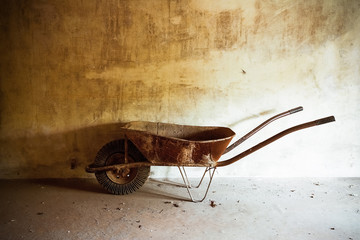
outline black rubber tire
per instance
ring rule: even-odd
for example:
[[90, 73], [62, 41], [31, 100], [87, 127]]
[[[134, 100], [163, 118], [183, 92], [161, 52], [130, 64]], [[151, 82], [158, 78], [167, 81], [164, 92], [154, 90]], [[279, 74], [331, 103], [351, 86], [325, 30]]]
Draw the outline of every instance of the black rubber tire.
[[[137, 168], [131, 168], [128, 174], [124, 173], [127, 175], [116, 173], [112, 171], [104, 171], [95, 173], [97, 180], [108, 192], [118, 195], [122, 195], [129, 194], [139, 189], [146, 181], [149, 176], [150, 172], [150, 167], [141, 167]], [[100, 167], [118, 163], [123, 163], [125, 154], [125, 140], [115, 140], [104, 145], [98, 152], [95, 159], [94, 164], [95, 167]], [[128, 141], [128, 162], [136, 162], [147, 161], [146, 159], [130, 141]]]

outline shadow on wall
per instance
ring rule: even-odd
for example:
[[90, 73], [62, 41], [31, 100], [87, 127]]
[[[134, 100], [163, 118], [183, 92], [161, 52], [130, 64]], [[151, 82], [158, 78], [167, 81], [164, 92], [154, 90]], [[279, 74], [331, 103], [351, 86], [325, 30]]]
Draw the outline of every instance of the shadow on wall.
[[125, 123], [115, 123], [83, 128], [77, 130], [49, 135], [39, 135], [28, 137], [9, 139], [1, 141], [1, 165], [7, 167], [0, 167], [0, 178], [77, 178], [92, 177], [93, 175], [85, 172], [85, 167], [93, 161], [97, 152], [102, 146], [108, 142], [116, 139], [123, 138], [123, 134], [121, 128]]
[[[1, 163], [0, 170], [0, 178], [94, 178], [93, 174], [86, 173], [85, 169], [87, 165], [93, 162], [97, 153], [102, 146], [111, 141], [124, 138], [124, 131], [121, 129], [126, 123], [114, 123], [88, 127], [66, 132], [46, 135], [40, 135], [2, 140], [0, 154]], [[275, 111], [271, 109], [241, 119], [233, 123], [228, 124], [228, 127], [232, 128], [236, 126], [240, 123], [260, 116], [267, 115]], [[165, 175], [169, 178], [169, 169], [165, 169]]]

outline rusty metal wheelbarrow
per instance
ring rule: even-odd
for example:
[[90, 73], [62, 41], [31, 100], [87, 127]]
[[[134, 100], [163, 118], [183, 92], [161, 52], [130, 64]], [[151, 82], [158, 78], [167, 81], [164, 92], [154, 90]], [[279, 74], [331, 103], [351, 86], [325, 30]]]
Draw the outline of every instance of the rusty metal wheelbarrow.
[[[245, 135], [228, 147], [228, 146], [235, 134], [230, 128], [222, 127], [214, 127], [192, 126], [163, 123], [145, 122], [130, 122], [123, 127], [125, 138], [107, 143], [99, 151], [96, 156], [94, 163], [87, 166], [86, 171], [95, 174], [98, 181], [103, 187], [111, 193], [124, 195], [134, 192], [142, 186], [148, 178], [151, 166], [176, 166], [179, 170], [191, 200], [194, 202], [200, 202], [205, 199], [212, 181], [216, 168], [226, 166], [233, 163], [288, 134], [303, 129], [335, 121], [334, 115], [332, 116], [301, 124], [285, 130], [239, 154], [227, 160], [218, 161], [222, 155], [229, 152], [267, 125], [280, 118], [303, 110], [303, 107], [298, 107], [279, 114], [267, 120]], [[193, 197], [190, 190], [192, 187], [188, 178], [184, 167], [205, 167], [204, 173], [199, 183], [196, 187], [200, 186], [207, 172], [209, 172], [209, 182], [204, 195], [202, 199], [196, 201]]]

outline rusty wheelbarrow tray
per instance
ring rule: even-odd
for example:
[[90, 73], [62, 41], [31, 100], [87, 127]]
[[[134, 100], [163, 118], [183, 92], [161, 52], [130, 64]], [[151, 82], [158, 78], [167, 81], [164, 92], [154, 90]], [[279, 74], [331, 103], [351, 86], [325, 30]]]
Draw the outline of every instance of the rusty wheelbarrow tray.
[[[144, 122], [130, 122], [123, 127], [125, 139], [116, 140], [106, 144], [99, 151], [95, 159], [94, 163], [87, 166], [86, 171], [95, 174], [98, 181], [105, 189], [114, 194], [127, 194], [135, 191], [143, 185], [149, 176], [151, 166], [176, 166], [179, 170], [190, 197], [193, 202], [200, 202], [205, 199], [214, 175], [216, 168], [226, 166], [235, 162], [269, 144], [290, 133], [303, 129], [335, 121], [334, 115], [332, 116], [301, 124], [285, 130], [239, 154], [227, 160], [218, 161], [222, 155], [229, 152], [267, 125], [280, 118], [303, 110], [303, 107], [298, 107], [279, 114], [267, 120], [242, 137], [231, 145], [228, 146], [235, 134], [230, 128], [224, 127], [215, 127], [193, 126], [164, 123]], [[209, 172], [209, 182], [205, 193], [202, 199], [198, 200], [194, 200], [190, 191], [191, 185], [189, 181], [184, 167], [205, 167], [205, 171], [197, 187], [201, 184], [206, 173]]]

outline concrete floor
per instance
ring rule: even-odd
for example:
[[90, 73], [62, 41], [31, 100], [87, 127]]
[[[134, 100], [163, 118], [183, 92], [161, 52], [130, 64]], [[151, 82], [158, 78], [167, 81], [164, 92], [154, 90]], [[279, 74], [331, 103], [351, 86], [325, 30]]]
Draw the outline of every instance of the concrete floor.
[[1, 195], [0, 239], [173, 239], [321, 239], [338, 239], [351, 240], [360, 239], [360, 178], [320, 178], [316, 179], [302, 178], [219, 178], [215, 177], [207, 199], [201, 203], [192, 203], [178, 199], [187, 194], [185, 189], [162, 183], [158, 180], [149, 179], [140, 191], [126, 196], [118, 196], [106, 194], [94, 179], [50, 180], [0, 180]]

